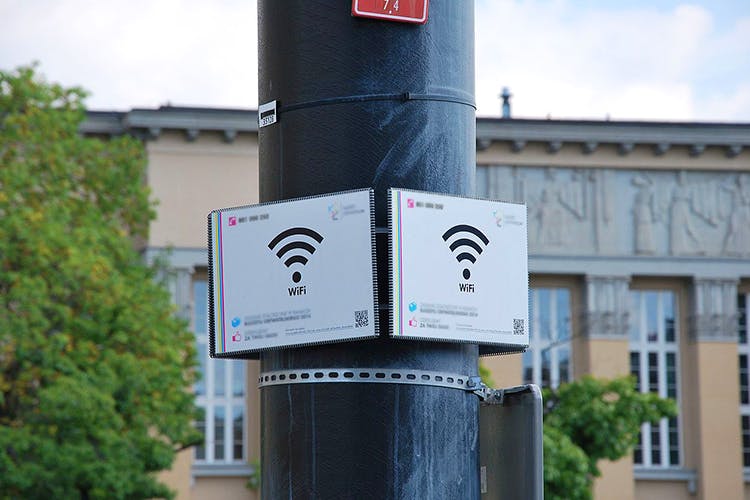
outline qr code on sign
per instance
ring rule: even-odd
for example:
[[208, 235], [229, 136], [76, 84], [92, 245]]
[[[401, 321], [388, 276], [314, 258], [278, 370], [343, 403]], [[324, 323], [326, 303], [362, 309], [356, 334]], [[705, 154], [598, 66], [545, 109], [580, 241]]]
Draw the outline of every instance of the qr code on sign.
[[355, 311], [355, 327], [358, 328], [363, 327], [367, 327], [369, 323], [368, 310], [362, 310], [358, 311]]
[[513, 334], [516, 335], [524, 335], [525, 333], [525, 320], [523, 319], [513, 319]]

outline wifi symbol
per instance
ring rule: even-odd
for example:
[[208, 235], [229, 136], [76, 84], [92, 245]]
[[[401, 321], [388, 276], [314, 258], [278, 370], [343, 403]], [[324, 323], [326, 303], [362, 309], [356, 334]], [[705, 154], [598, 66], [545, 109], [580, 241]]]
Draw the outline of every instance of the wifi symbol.
[[[300, 264], [304, 267], [310, 259], [303, 254], [306, 252], [312, 255], [316, 249], [312, 244], [302, 239], [295, 238], [282, 246], [276, 251], [276, 255], [279, 259], [283, 260], [286, 267], [290, 268], [294, 264]], [[304, 227], [294, 227], [283, 231], [276, 236], [272, 240], [268, 245], [269, 249], [273, 251], [283, 240], [293, 237], [306, 236], [320, 244], [324, 238], [317, 232], [311, 229]], [[292, 280], [297, 284], [302, 278], [301, 272], [295, 270], [292, 275]], [[290, 252], [295, 252], [287, 257]], [[303, 253], [298, 252], [303, 250]]]
[[[449, 246], [450, 250], [456, 254], [456, 260], [460, 263], [464, 261], [470, 261], [473, 265], [483, 250], [482, 245], [478, 242], [472, 236], [481, 241], [485, 247], [489, 244], [489, 239], [478, 229], [470, 225], [462, 224], [454, 226], [446, 231], [442, 237], [446, 242], [455, 235], [459, 235]], [[463, 271], [463, 277], [467, 280], [471, 277], [471, 272], [467, 266]], [[469, 249], [475, 250], [476, 256], [472, 253], [468, 252]], [[468, 233], [464, 237], [464, 233]]]

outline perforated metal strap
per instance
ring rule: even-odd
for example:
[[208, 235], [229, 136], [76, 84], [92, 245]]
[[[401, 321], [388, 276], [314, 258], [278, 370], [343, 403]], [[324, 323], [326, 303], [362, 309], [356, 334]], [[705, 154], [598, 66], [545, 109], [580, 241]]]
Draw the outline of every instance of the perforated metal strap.
[[478, 376], [469, 376], [453, 373], [404, 369], [356, 368], [319, 368], [317, 369], [300, 369], [272, 371], [261, 373], [258, 382], [260, 388], [271, 386], [294, 384], [329, 383], [384, 383], [443, 387], [475, 392], [483, 385]]

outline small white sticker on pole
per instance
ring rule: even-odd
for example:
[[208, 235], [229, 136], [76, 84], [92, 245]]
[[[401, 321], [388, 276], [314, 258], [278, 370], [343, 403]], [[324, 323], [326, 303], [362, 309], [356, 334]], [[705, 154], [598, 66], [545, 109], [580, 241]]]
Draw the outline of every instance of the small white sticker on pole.
[[277, 122], [277, 101], [275, 100], [270, 102], [260, 105], [258, 111], [258, 119], [259, 129], [273, 124]]
[[391, 267], [392, 335], [396, 338], [473, 343], [479, 344], [480, 354], [492, 354], [525, 351], [529, 342], [528, 319], [528, 282], [527, 213], [525, 205], [395, 189], [391, 189], [389, 199], [391, 242]]

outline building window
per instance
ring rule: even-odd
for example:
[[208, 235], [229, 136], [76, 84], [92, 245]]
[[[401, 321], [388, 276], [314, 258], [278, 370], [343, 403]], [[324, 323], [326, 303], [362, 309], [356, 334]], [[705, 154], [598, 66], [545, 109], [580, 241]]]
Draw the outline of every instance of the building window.
[[245, 361], [239, 360], [211, 359], [208, 354], [207, 317], [207, 283], [205, 279], [196, 279], [193, 283], [194, 314], [193, 319], [196, 342], [202, 377], [195, 385], [196, 401], [198, 406], [202, 411], [202, 418], [195, 423], [204, 436], [203, 444], [195, 447], [195, 455], [196, 463], [238, 463], [246, 461], [245, 450], [246, 432]]
[[738, 297], [737, 309], [738, 317], [739, 384], [740, 390], [740, 405], [742, 436], [743, 466], [747, 468], [750, 467], [750, 383], [748, 373], [748, 366], [750, 355], [750, 345], [748, 342], [748, 305], [750, 305], [750, 293], [741, 293]]
[[[636, 379], [638, 390], [644, 393], [649, 392], [673, 399], [679, 404], [679, 355], [677, 315], [675, 293], [670, 291], [630, 291], [630, 372]], [[676, 466], [681, 463], [680, 430], [678, 417], [664, 418], [657, 424], [646, 423], [642, 425], [639, 441], [634, 451], [634, 464], [650, 467], [663, 467]]]
[[524, 383], [533, 383], [543, 387], [557, 388], [561, 383], [569, 382], [571, 375], [571, 311], [570, 290], [566, 288], [531, 288], [529, 292], [529, 327], [530, 345], [528, 351], [524, 353], [522, 358]]

